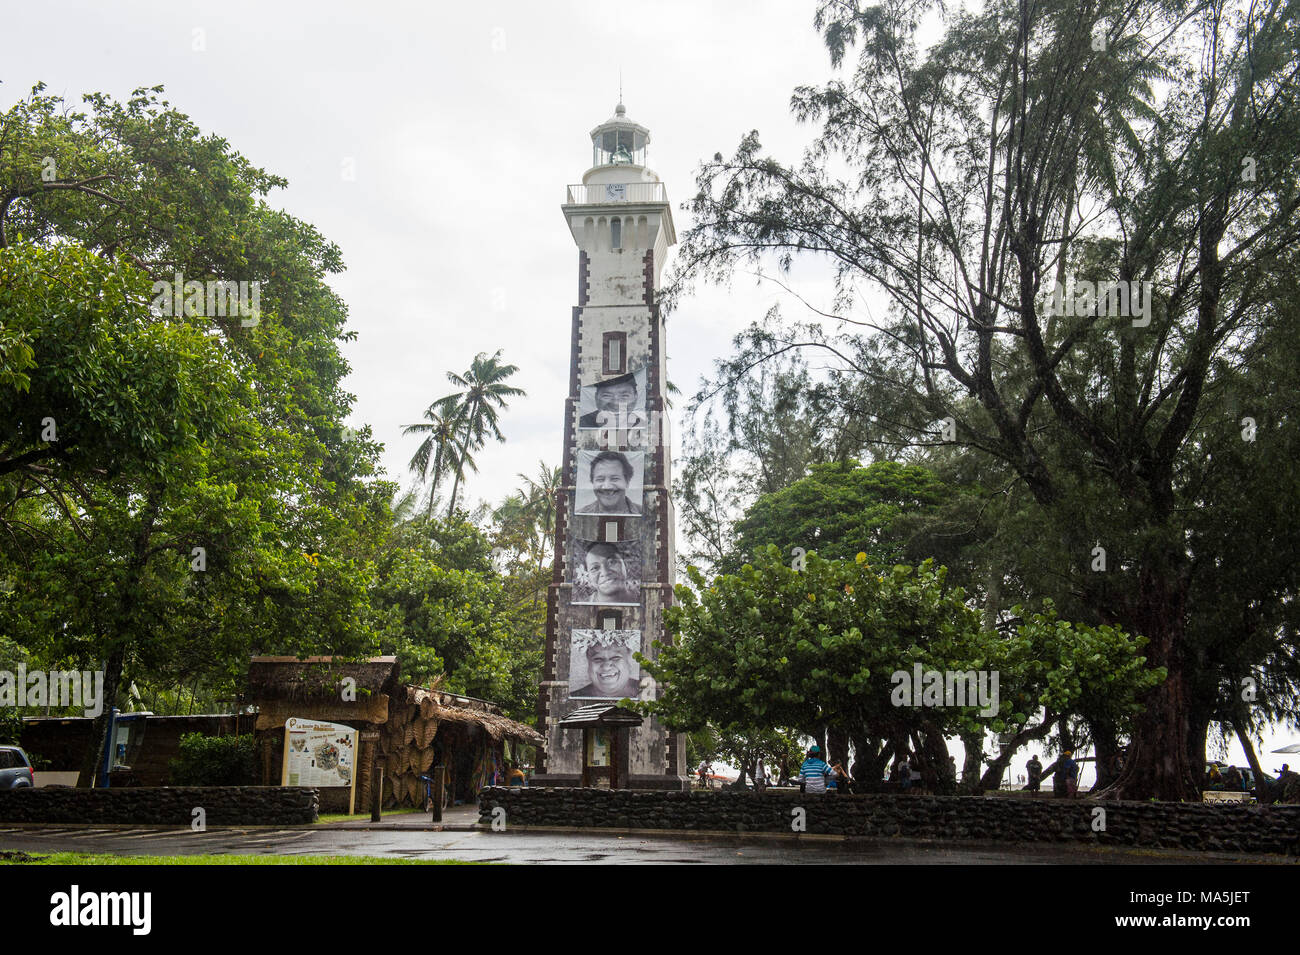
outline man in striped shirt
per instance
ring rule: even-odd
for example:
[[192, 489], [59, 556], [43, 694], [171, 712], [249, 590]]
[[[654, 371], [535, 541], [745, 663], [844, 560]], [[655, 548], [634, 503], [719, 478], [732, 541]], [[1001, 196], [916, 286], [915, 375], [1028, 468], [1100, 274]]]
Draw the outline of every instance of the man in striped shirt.
[[804, 793], [826, 793], [826, 779], [832, 772], [831, 768], [820, 756], [820, 747], [815, 744], [809, 749], [807, 757], [801, 766], [799, 776], [804, 785]]

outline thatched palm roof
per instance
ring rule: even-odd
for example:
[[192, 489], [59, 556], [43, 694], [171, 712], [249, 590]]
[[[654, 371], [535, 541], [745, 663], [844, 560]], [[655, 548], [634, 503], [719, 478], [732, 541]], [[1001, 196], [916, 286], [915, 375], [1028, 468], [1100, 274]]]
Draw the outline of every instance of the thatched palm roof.
[[408, 687], [407, 702], [420, 706], [422, 713], [427, 713], [441, 721], [479, 725], [495, 740], [508, 738], [534, 745], [544, 745], [546, 738], [532, 728], [502, 715], [496, 705], [488, 702], [418, 687]]
[[[248, 702], [259, 705], [259, 729], [283, 725], [286, 714], [308, 707], [316, 718], [363, 720], [382, 723], [389, 721], [392, 706], [417, 705], [422, 718], [481, 726], [494, 740], [509, 738], [533, 745], [543, 745], [546, 738], [530, 727], [505, 717], [495, 703], [441, 692], [441, 676], [428, 688], [402, 684], [396, 656], [376, 657], [361, 661], [336, 660], [331, 657], [259, 657], [251, 659], [248, 677]], [[344, 679], [354, 679], [358, 707], [340, 702]], [[402, 722], [406, 719], [399, 714], [393, 718]], [[371, 705], [383, 703], [378, 709]]]

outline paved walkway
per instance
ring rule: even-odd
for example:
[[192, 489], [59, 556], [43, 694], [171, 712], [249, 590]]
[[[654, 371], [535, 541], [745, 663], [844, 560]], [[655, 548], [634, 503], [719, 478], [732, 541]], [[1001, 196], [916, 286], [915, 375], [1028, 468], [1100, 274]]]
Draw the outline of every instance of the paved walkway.
[[474, 831], [479, 819], [477, 804], [450, 807], [444, 810], [442, 822], [433, 822], [431, 812], [384, 813], [379, 823], [371, 822], [369, 815], [359, 815], [351, 820], [322, 824], [332, 830], [413, 831]]
[[409, 859], [455, 859], [475, 862], [577, 864], [596, 862], [612, 864], [918, 864], [1113, 864], [1144, 865], [1297, 862], [1265, 857], [1243, 858], [1226, 854], [1120, 850], [1078, 846], [945, 845], [889, 839], [871, 841], [815, 836], [768, 838], [725, 836], [695, 836], [679, 833], [620, 833], [616, 831], [427, 831], [413, 825], [378, 831], [352, 828], [353, 822], [291, 829], [177, 829], [77, 827], [0, 827], [0, 849], [42, 853], [69, 851], [123, 855], [256, 854], [281, 855], [365, 855]]

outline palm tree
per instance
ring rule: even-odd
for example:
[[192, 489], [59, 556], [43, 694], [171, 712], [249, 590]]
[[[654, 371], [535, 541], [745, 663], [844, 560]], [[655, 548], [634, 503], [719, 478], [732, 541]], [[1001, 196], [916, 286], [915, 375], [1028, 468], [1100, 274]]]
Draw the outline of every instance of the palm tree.
[[501, 364], [499, 360], [502, 353], [501, 348], [490, 358], [485, 351], [477, 355], [468, 371], [463, 376], [448, 372], [448, 380], [465, 390], [445, 397], [438, 402], [453, 401], [458, 408], [458, 447], [454, 448], [455, 475], [448, 514], [450, 518], [454, 512], [456, 498], [465, 467], [476, 470], [470, 453], [482, 448], [488, 435], [502, 442], [506, 439], [499, 429], [499, 411], [507, 407], [507, 398], [526, 395], [524, 390], [505, 384], [506, 379], [518, 371], [518, 366]]
[[555, 495], [561, 484], [561, 471], [560, 467], [550, 468], [539, 460], [538, 467], [538, 480], [535, 481], [523, 474], [518, 475], [522, 482], [523, 512], [537, 529], [541, 537], [543, 546], [552, 538], [554, 532], [555, 510]]
[[412, 472], [418, 474], [422, 482], [430, 482], [429, 499], [426, 514], [432, 516], [438, 484], [443, 475], [450, 469], [459, 447], [459, 433], [462, 427], [460, 407], [454, 396], [447, 396], [432, 403], [424, 414], [426, 421], [403, 427], [403, 435], [424, 434], [424, 438], [408, 465]]

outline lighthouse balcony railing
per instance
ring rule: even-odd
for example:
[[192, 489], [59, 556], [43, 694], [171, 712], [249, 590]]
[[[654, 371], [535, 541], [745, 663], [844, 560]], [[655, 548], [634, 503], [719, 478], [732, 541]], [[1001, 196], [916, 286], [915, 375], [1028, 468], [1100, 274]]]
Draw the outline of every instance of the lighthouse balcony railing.
[[567, 204], [585, 205], [590, 204], [667, 202], [665, 184], [660, 182], [631, 182], [619, 184], [598, 183], [594, 184], [572, 184], [567, 186]]

